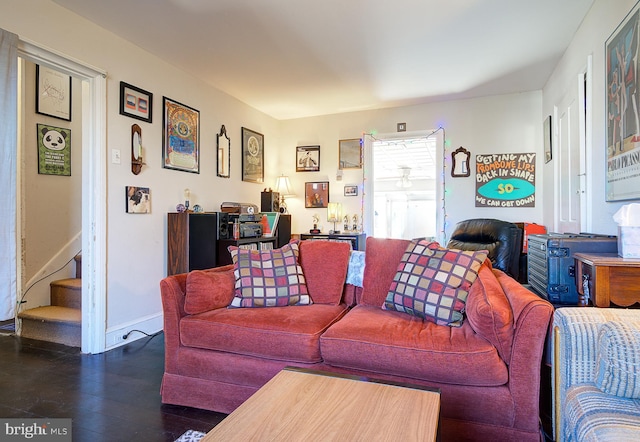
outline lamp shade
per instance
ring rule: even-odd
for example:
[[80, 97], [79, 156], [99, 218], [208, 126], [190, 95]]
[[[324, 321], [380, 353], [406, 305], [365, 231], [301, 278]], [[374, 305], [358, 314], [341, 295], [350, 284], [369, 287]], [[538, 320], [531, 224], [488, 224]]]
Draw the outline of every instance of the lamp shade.
[[275, 186], [274, 191], [278, 193], [283, 197], [288, 197], [295, 196], [295, 193], [293, 192], [291, 184], [288, 176], [281, 175], [281, 176], [277, 178]]
[[342, 215], [342, 208], [341, 203], [328, 203], [327, 210], [327, 220], [330, 222], [340, 222]]

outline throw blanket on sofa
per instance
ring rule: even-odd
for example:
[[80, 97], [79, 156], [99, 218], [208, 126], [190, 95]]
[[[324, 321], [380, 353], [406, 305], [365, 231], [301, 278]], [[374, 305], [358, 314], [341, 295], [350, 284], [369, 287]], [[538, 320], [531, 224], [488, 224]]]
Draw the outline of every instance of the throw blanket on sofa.
[[359, 287], [363, 287], [363, 281], [365, 262], [365, 252], [361, 251], [351, 251], [348, 268], [347, 275], [346, 283], [355, 286]]

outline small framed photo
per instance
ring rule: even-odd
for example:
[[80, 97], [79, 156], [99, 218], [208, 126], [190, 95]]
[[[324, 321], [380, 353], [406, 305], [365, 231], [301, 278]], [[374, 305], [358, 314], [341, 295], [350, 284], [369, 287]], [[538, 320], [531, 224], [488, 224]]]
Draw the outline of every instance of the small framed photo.
[[150, 189], [146, 187], [126, 186], [125, 190], [126, 202], [126, 213], [135, 214], [147, 214], [151, 212], [151, 206]]
[[121, 81], [120, 84], [120, 115], [124, 115], [150, 123], [152, 123], [152, 114], [153, 94], [144, 90]]
[[63, 128], [42, 124], [37, 124], [38, 166], [38, 173], [48, 175], [71, 176], [71, 130], [67, 128]]
[[344, 140], [339, 140], [339, 169], [362, 169], [362, 144], [361, 139], [346, 139]]
[[344, 196], [357, 196], [358, 194], [358, 186], [356, 185], [345, 185], [344, 188]]
[[329, 181], [323, 182], [305, 182], [305, 208], [327, 208], [329, 201]]
[[257, 183], [264, 183], [264, 135], [244, 127], [242, 127], [242, 181]]
[[36, 65], [36, 113], [46, 115], [68, 121], [71, 121], [72, 89], [72, 79], [70, 75], [67, 75], [48, 67]]
[[296, 172], [315, 172], [320, 171], [320, 145], [314, 146], [298, 146], [296, 149]]
[[200, 114], [198, 110], [177, 102], [164, 96], [163, 99], [163, 167], [188, 172], [199, 173], [200, 162], [199, 137], [199, 122]]

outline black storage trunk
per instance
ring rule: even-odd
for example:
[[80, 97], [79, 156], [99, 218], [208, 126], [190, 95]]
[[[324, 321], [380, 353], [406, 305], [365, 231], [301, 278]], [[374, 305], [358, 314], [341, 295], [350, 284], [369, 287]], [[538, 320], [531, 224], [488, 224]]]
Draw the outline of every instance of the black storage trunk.
[[528, 283], [534, 291], [553, 304], [572, 305], [577, 305], [578, 299], [575, 278], [575, 272], [574, 253], [580, 252], [589, 253], [617, 253], [617, 236], [588, 234], [584, 233], [578, 234], [570, 234], [550, 233], [548, 234], [529, 235], [528, 241]]

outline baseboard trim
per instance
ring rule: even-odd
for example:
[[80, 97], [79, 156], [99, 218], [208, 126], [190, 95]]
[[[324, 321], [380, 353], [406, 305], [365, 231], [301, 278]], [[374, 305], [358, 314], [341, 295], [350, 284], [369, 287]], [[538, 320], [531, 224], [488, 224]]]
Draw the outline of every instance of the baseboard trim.
[[[116, 348], [134, 341], [140, 339], [148, 337], [144, 333], [151, 335], [163, 330], [163, 316], [162, 312], [147, 316], [120, 325], [108, 328], [106, 332], [106, 350]], [[127, 339], [123, 338], [128, 332], [132, 332]], [[145, 333], [133, 332], [131, 330], [138, 330]]]

